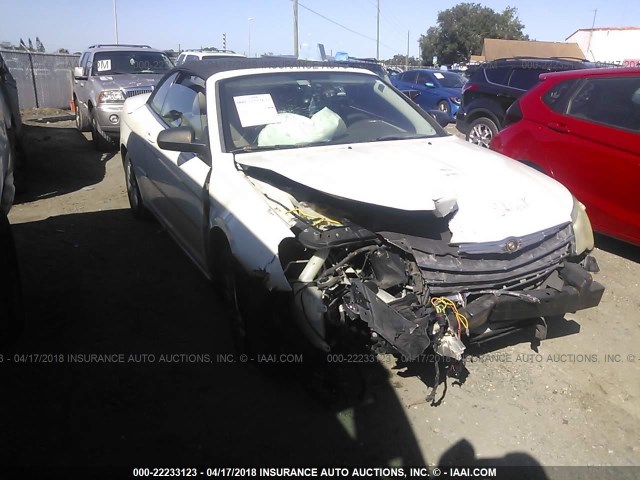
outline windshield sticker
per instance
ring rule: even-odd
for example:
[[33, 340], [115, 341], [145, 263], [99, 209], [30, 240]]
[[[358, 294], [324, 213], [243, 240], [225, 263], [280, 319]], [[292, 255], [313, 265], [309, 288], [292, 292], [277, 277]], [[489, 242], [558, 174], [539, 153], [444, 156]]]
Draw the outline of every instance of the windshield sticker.
[[234, 100], [240, 121], [243, 128], [253, 126], [277, 123], [279, 120], [277, 111], [272, 98], [270, 94], [255, 94], [253, 95], [234, 96]]
[[110, 58], [105, 60], [98, 60], [97, 65], [97, 71], [106, 71], [111, 70], [111, 62]]
[[444, 77], [445, 76], [441, 73], [437, 72], [434, 73], [435, 78], [439, 79], [443, 79]]

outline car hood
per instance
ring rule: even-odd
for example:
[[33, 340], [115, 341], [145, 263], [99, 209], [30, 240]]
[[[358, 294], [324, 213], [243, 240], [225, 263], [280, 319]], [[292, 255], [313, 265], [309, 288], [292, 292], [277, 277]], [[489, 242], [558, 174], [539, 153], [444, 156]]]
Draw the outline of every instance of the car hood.
[[427, 211], [438, 216], [450, 218], [451, 243], [495, 242], [511, 237], [521, 237], [570, 222], [573, 200], [568, 190], [556, 181], [533, 169], [502, 155], [476, 146], [455, 137], [438, 137], [429, 139], [390, 141], [257, 152], [238, 154], [235, 160], [241, 165], [269, 170], [300, 184], [339, 198], [407, 211], [422, 212]]
[[97, 77], [100, 81], [102, 89], [112, 89], [131, 88], [154, 85], [162, 78], [162, 74], [142, 74], [130, 75], [106, 75]]

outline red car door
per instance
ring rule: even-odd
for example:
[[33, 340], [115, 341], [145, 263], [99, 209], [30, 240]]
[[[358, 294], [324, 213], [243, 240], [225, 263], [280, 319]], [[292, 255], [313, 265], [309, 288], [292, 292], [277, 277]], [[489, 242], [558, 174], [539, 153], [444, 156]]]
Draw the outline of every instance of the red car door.
[[549, 110], [542, 127], [536, 136], [540, 140], [534, 148], [539, 163], [555, 178], [569, 188], [578, 199], [586, 205], [594, 229], [625, 240], [640, 244], [640, 76], [586, 78], [572, 95], [562, 113]]

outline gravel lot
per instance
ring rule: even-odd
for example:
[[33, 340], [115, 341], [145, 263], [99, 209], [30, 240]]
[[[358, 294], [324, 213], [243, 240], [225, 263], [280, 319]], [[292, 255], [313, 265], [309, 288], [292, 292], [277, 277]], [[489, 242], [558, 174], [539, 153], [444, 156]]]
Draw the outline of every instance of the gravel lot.
[[[137, 223], [128, 211], [120, 154], [96, 154], [87, 135], [76, 132], [71, 121], [41, 122], [33, 119], [26, 122], [29, 188], [10, 212], [21, 268], [28, 323], [19, 344], [2, 352], [0, 414], [2, 463], [17, 465], [247, 465], [436, 465], [441, 464], [640, 465], [640, 341], [640, 249], [599, 237], [596, 255], [602, 271], [595, 277], [608, 288], [599, 307], [554, 320], [549, 326], [549, 338], [534, 352], [527, 336], [514, 346], [495, 344], [467, 359], [468, 377], [458, 385], [449, 378], [445, 396], [437, 407], [424, 401], [433, 384], [433, 369], [427, 365], [398, 365], [388, 356], [373, 364], [334, 365], [330, 372], [311, 372], [291, 367], [265, 371], [251, 364], [224, 363], [217, 355], [234, 352], [226, 316], [211, 287], [161, 227], [153, 221]], [[547, 469], [547, 478], [569, 478], [576, 473]], [[637, 470], [625, 470], [616, 478], [636, 478]], [[89, 354], [113, 355], [90, 359]]]

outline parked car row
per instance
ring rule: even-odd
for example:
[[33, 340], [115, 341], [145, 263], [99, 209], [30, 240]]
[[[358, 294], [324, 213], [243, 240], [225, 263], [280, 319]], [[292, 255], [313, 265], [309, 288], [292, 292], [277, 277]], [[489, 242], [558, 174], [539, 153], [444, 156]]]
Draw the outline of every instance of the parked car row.
[[[545, 338], [545, 323], [540, 320], [598, 305], [605, 288], [591, 278], [598, 265], [590, 255], [594, 239], [584, 207], [557, 181], [520, 163], [446, 134], [431, 116], [373, 72], [344, 65], [249, 59], [242, 62], [222, 60], [188, 62], [166, 73], [152, 92], [126, 98], [123, 109], [119, 142], [132, 212], [138, 219], [152, 213], [206, 276], [212, 279], [232, 309], [238, 346], [255, 351], [272, 346], [293, 330], [301, 332], [308, 343], [320, 351], [332, 350], [353, 329], [364, 333], [373, 349], [388, 349], [412, 360], [429, 348], [453, 363], [461, 361], [466, 345], [538, 324], [538, 338]], [[267, 325], [278, 326], [279, 338], [264, 335]]]
[[640, 204], [637, 193], [640, 182], [640, 68], [576, 70], [542, 75], [539, 84], [509, 107], [504, 120], [504, 129], [491, 142], [491, 148], [540, 170], [565, 185], [586, 206], [595, 230], [622, 240], [640, 245]]

